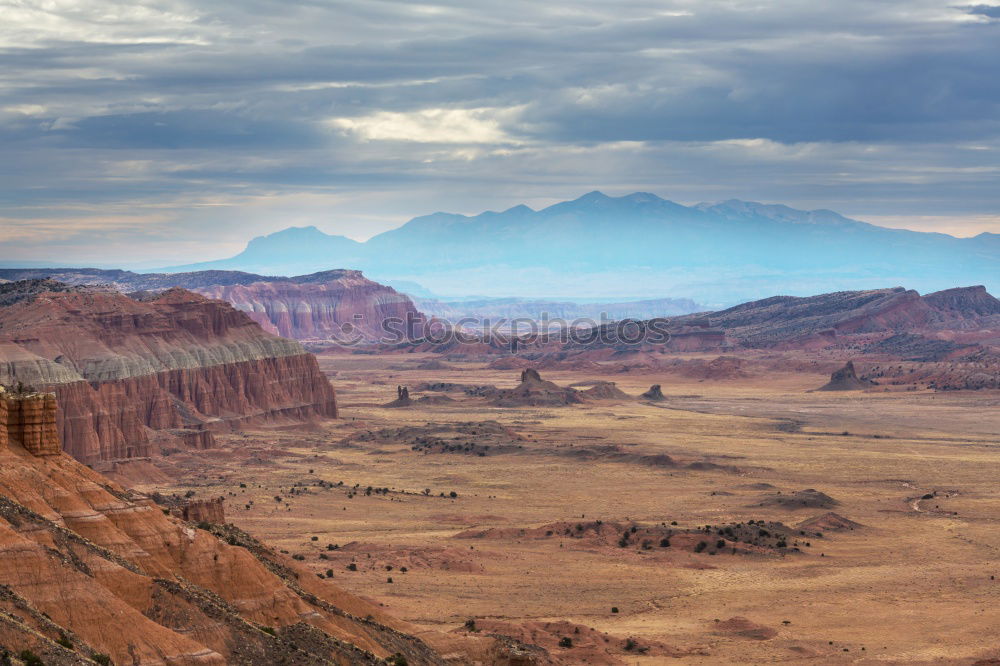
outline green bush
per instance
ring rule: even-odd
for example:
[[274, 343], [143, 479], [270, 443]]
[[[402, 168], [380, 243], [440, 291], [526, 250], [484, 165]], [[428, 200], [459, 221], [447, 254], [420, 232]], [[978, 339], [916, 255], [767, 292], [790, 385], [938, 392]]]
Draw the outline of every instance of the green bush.
[[41, 658], [30, 650], [26, 649], [20, 652], [19, 657], [25, 664], [27, 666], [44, 666], [44, 663]]

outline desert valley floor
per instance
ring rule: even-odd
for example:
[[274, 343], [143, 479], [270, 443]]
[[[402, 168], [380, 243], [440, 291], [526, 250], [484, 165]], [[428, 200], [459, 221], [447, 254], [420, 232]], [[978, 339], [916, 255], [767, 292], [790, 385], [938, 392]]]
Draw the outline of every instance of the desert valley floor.
[[[219, 437], [219, 448], [115, 464], [110, 476], [142, 491], [226, 498], [226, 519], [403, 619], [427, 629], [500, 633], [545, 647], [564, 664], [885, 663], [965, 664], [1000, 656], [1000, 483], [1000, 394], [996, 391], [809, 391], [828, 381], [829, 371], [760, 373], [738, 378], [703, 380], [660, 372], [598, 376], [590, 371], [547, 371], [543, 377], [560, 385], [610, 379], [627, 395], [556, 407], [496, 407], [474, 394], [420, 389], [429, 382], [514, 387], [520, 371], [491, 369], [481, 362], [434, 362], [429, 355], [322, 355], [318, 358], [338, 392], [342, 418], [308, 427], [275, 427]], [[391, 409], [399, 385], [410, 387], [413, 405]], [[661, 383], [666, 400], [654, 403], [636, 396]]]

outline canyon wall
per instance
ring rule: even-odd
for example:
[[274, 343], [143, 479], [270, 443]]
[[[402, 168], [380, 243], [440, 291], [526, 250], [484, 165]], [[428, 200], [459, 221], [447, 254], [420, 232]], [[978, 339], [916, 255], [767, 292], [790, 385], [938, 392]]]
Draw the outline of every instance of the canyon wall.
[[268, 334], [246, 315], [227, 304], [181, 289], [172, 289], [141, 301], [113, 291], [82, 291], [44, 292], [0, 309], [0, 383], [11, 385], [19, 381], [38, 389], [56, 393], [60, 404], [57, 423], [64, 449], [83, 462], [151, 455], [161, 446], [212, 446], [212, 432], [250, 422], [298, 421], [315, 418], [331, 418], [337, 415], [335, 393], [312, 357], [296, 342]]
[[398, 336], [394, 342], [419, 336], [422, 318], [410, 298], [389, 287], [365, 278], [360, 271], [340, 270], [287, 279], [259, 281], [248, 284], [206, 285], [192, 289], [211, 298], [225, 300], [257, 322], [268, 332], [304, 341], [375, 342], [383, 340], [390, 332], [385, 330], [384, 322], [391, 318], [398, 321], [394, 328]]
[[244, 312], [267, 332], [303, 341], [376, 342], [385, 339], [383, 323], [390, 317], [405, 323], [394, 327], [398, 338], [421, 337], [423, 317], [408, 296], [366, 277], [358, 270], [338, 269], [291, 277], [268, 276], [242, 272], [213, 270], [182, 273], [141, 273], [119, 270], [52, 268], [48, 269], [0, 269], [0, 280], [18, 280], [20, 285], [0, 285], [0, 307], [30, 293], [83, 288], [113, 290], [124, 293], [141, 292], [157, 293], [173, 287], [181, 287], [215, 299], [225, 300]]

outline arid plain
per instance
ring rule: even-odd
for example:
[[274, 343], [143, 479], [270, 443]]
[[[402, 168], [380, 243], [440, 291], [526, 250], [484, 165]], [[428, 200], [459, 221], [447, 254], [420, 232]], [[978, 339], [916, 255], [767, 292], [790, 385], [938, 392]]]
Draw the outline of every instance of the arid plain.
[[[543, 371], [543, 378], [564, 386], [608, 379], [628, 395], [549, 407], [500, 407], [464, 390], [425, 390], [428, 383], [514, 387], [520, 371], [492, 369], [482, 362], [436, 361], [434, 355], [321, 354], [319, 360], [338, 392], [342, 418], [307, 429], [278, 427], [219, 437], [219, 448], [115, 465], [113, 477], [141, 490], [226, 498], [226, 520], [299, 558], [319, 575], [380, 604], [391, 614], [431, 630], [497, 633], [546, 648], [558, 664], [834, 663], [965, 664], [1000, 656], [1000, 536], [1000, 487], [995, 479], [1000, 456], [1000, 394], [996, 391], [811, 391], [829, 380], [829, 371], [752, 372], [736, 378], [698, 379], [662, 371], [604, 375], [589, 371]], [[397, 386], [409, 386], [412, 405], [385, 407], [397, 397]], [[655, 402], [638, 397], [653, 384], [662, 384], [665, 401]]]

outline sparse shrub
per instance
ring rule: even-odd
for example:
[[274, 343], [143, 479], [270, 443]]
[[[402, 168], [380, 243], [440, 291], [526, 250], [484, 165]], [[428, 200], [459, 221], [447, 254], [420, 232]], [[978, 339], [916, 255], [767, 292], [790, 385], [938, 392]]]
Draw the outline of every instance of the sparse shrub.
[[25, 666], [45, 666], [45, 662], [36, 654], [30, 650], [21, 650], [21, 654], [17, 655], [25, 664]]
[[59, 636], [55, 642], [64, 647], [68, 649], [73, 649], [73, 644], [64, 632], [60, 632]]
[[671, 546], [671, 544], [670, 539], [665, 537], [661, 539], [659, 544], [661, 548], [667, 548]]
[[406, 659], [402, 654], [397, 653], [390, 657], [386, 661], [389, 666], [408, 666], [408, 663]]
[[301, 554], [295, 554], [291, 557], [295, 560], [299, 561], [303, 561], [305, 560], [305, 556]]
[[631, 651], [635, 649], [637, 645], [636, 641], [629, 637], [624, 644], [623, 649], [627, 651]]
[[102, 653], [93, 653], [90, 655], [90, 659], [101, 666], [112, 666], [112, 661], [109, 655]]
[[449, 494], [449, 495], [452, 499], [457, 498], [458, 495], [457, 492], [453, 491], [452, 490]]
[[472, 632], [478, 631], [475, 619], [468, 619], [464, 624], [465, 629], [469, 631], [474, 631]]
[[725, 547], [726, 543], [724, 540], [721, 539], [717, 541], [716, 546], [717, 549], [721, 549]]
[[408, 570], [408, 568], [404, 566], [400, 568], [400, 570], [402, 573], [406, 573]]
[[615, 606], [611, 608], [611, 613], [616, 614], [620, 613], [619, 612], [619, 608]]
[[387, 583], [391, 584], [394, 582], [392, 577], [388, 577], [387, 579]]
[[332, 569], [327, 569], [326, 572], [326, 576], [327, 578], [331, 578], [334, 576], [333, 571]]
[[357, 564], [353, 562], [352, 562], [347, 565], [347, 569], [351, 571], [357, 571]]
[[311, 539], [311, 541], [315, 542], [318, 541], [319, 537], [317, 536], [312, 536]]
[[706, 549], [708, 545], [707, 542], [703, 541], [699, 541], [697, 545], [695, 547], [693, 552], [700, 553]]
[[261, 629], [264, 632], [271, 635], [272, 636], [276, 636], [276, 632], [275, 632], [274, 628], [267, 626], [262, 626]]
[[572, 648], [572, 640], [569, 636], [565, 636], [560, 638], [558, 645], [562, 648]]

